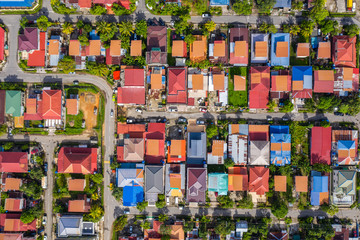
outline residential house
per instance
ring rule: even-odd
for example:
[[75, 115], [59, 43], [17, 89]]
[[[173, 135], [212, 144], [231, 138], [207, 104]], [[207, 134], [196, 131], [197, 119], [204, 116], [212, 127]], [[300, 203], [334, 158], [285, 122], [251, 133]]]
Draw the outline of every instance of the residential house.
[[23, 198], [23, 193], [16, 193], [10, 192], [9, 195], [9, 197], [5, 199], [5, 201], [4, 210], [7, 212], [21, 212], [25, 209], [26, 205], [26, 201], [24, 197]]
[[7, 32], [3, 29], [5, 28], [0, 27], [0, 60], [1, 62], [5, 60], [5, 38], [7, 38]]
[[57, 161], [58, 169], [58, 173], [71, 173], [88, 174], [92, 174], [96, 173], [97, 169], [97, 148], [89, 148], [67, 147], [63, 147], [59, 150]]
[[224, 74], [224, 72], [217, 70], [212, 69], [214, 70], [209, 74], [209, 91], [216, 91], [217, 95], [217, 102], [215, 102], [216, 107], [217, 106], [226, 106], [228, 103], [228, 76]]
[[206, 161], [206, 133], [204, 132], [188, 132], [187, 141], [187, 164], [203, 165]]
[[276, 126], [272, 125], [274, 126], [270, 126], [270, 133], [271, 149], [270, 156], [271, 164], [275, 164], [277, 166], [283, 166], [291, 163], [291, 134], [289, 134], [289, 126]]
[[[288, 33], [275, 33], [271, 34], [271, 66], [282, 66], [286, 67], [290, 65], [290, 34]], [[283, 0], [279, 0], [277, 1], [286, 2]]]
[[155, 220], [153, 221], [152, 222], [152, 228], [144, 230], [144, 240], [150, 240], [152, 239], [157, 240], [161, 239], [160, 228], [162, 224], [161, 222]]
[[146, 60], [147, 64], [152, 65], [167, 65], [167, 27], [165, 26], [149, 26], [147, 32], [147, 45]]
[[235, 222], [235, 231], [231, 231], [230, 238], [230, 240], [237, 239], [243, 239], [243, 237], [244, 233], [248, 232], [248, 225], [247, 221], [242, 220]]
[[323, 128], [325, 127], [313, 127], [311, 131], [311, 165], [318, 163], [330, 165], [331, 161], [330, 153], [331, 151], [331, 127]]
[[208, 191], [210, 192], [214, 192], [218, 195], [227, 195], [228, 191], [228, 174], [224, 173], [209, 173], [208, 176]]
[[292, 67], [292, 98], [299, 99], [313, 98], [312, 97], [312, 88], [313, 90], [312, 81], [312, 66], [296, 66]]
[[346, 206], [348, 207], [352, 205], [356, 200], [356, 171], [354, 170], [340, 170], [334, 169], [332, 173], [332, 191], [331, 200], [332, 204], [340, 206]]
[[315, 70], [314, 73], [314, 92], [317, 93], [333, 93], [334, 87], [334, 71], [332, 70]]
[[[0, 239], [1, 239], [8, 240], [6, 239], [13, 240], [25, 240], [23, 234], [24, 233], [0, 233]], [[30, 240], [32, 240], [31, 238]]]
[[207, 163], [210, 164], [224, 164], [224, 159], [228, 158], [227, 157], [227, 145], [226, 141], [222, 140], [213, 140], [212, 145], [212, 152], [207, 154]]
[[71, 98], [66, 99], [66, 110], [68, 115], [77, 115], [79, 112], [79, 104], [78, 95], [70, 95]]
[[[210, 62], [217, 64], [227, 64], [228, 62], [228, 45], [226, 40], [226, 36], [221, 35], [216, 33], [210, 35], [209, 44], [209, 56], [208, 58]], [[224, 1], [224, 0], [210, 0], [210, 5], [212, 1]], [[225, 1], [229, 1], [230, 0], [226, 0]]]
[[250, 70], [250, 81], [249, 102], [249, 108], [252, 109], [266, 109], [269, 101], [270, 79], [270, 67], [251, 67]]
[[6, 91], [4, 90], [0, 90], [0, 124], [3, 124], [5, 121], [5, 112], [6, 108], [5, 104], [6, 98]]
[[84, 179], [68, 179], [68, 184], [67, 182], [68, 188], [68, 190], [71, 191], [75, 191], [80, 192], [84, 191], [86, 184], [86, 180]]
[[333, 130], [332, 133], [332, 148], [333, 160], [337, 159], [336, 160], [337, 164], [340, 165], [356, 165], [359, 163], [357, 151], [358, 147], [358, 131], [356, 130]]
[[131, 40], [130, 49], [130, 56], [136, 57], [138, 56], [142, 56], [142, 40]]
[[165, 69], [164, 69], [160, 67], [152, 67], [151, 72], [150, 74], [148, 71], [147, 76], [147, 83], [150, 83], [151, 94], [152, 96], [157, 95], [161, 95], [159, 92], [159, 90], [161, 90], [165, 89], [166, 83]]
[[299, 58], [305, 58], [310, 56], [310, 44], [308, 43], [298, 43], [297, 46], [296, 57]]
[[359, 76], [359, 68], [351, 68], [337, 67], [336, 69], [335, 67], [334, 82], [334, 94], [335, 94], [339, 96], [348, 96], [349, 91], [350, 92], [358, 92], [359, 90], [359, 80], [358, 82]]
[[19, 117], [23, 115], [23, 108], [22, 104], [23, 94], [21, 91], [15, 90], [6, 90], [5, 103], [5, 113], [12, 116], [13, 117]]
[[58, 62], [64, 57], [64, 54], [61, 53], [61, 43], [62, 39], [60, 35], [51, 35], [50, 40], [49, 38], [47, 42], [48, 46], [49, 64], [49, 66], [58, 66]]
[[230, 5], [230, 1], [228, 0], [210, 0], [210, 6], [228, 6]]
[[3, 232], [21, 232], [32, 231], [36, 231], [36, 219], [31, 222], [26, 224], [21, 221], [20, 219], [21, 213], [4, 213], [0, 214], [0, 228], [1, 228]]
[[269, 61], [268, 45], [269, 39], [269, 34], [265, 34], [259, 33], [257, 34], [251, 34], [251, 63], [268, 63]]
[[124, 84], [122, 87], [118, 87], [118, 91], [117, 96], [118, 105], [123, 105], [127, 104], [134, 105], [144, 105], [145, 103], [145, 74], [144, 69], [128, 68], [127, 67], [124, 71]]
[[228, 146], [228, 157], [234, 161], [235, 165], [245, 165], [247, 164], [248, 156], [248, 138], [249, 132], [248, 125], [246, 124], [229, 124]]
[[229, 63], [235, 66], [247, 66], [249, 61], [248, 59], [249, 51], [249, 32], [247, 28], [230, 28], [229, 30], [230, 54], [230, 59]]
[[173, 197], [182, 200], [185, 195], [185, 181], [186, 177], [185, 164], [166, 164], [165, 167], [165, 195], [168, 197]]
[[61, 126], [62, 124], [63, 111], [62, 110], [62, 90], [57, 90], [43, 89], [42, 94], [29, 94], [26, 100], [26, 111], [24, 114], [24, 120], [44, 120], [44, 126], [49, 127]]
[[265, 167], [251, 167], [249, 170], [249, 192], [252, 197], [253, 202], [257, 203], [258, 202], [264, 202], [266, 201], [266, 197], [265, 193], [269, 191], [269, 169]]
[[287, 176], [285, 176], [275, 175], [274, 178], [274, 190], [278, 192], [286, 192], [287, 190], [287, 180], [286, 182]]
[[287, 99], [289, 98], [289, 94], [291, 90], [291, 76], [288, 70], [280, 70], [278, 71], [272, 71], [271, 74], [271, 81], [270, 98], [273, 99]]
[[[2, 191], [6, 192], [11, 191], [19, 191], [21, 186], [23, 182], [24, 181], [20, 178], [16, 178], [8, 177], [6, 176], [2, 181]], [[6, 174], [3, 174], [3, 178], [4, 176]]]
[[295, 176], [295, 188], [296, 192], [308, 192], [308, 176]]
[[355, 68], [356, 66], [356, 36], [352, 37], [344, 35], [340, 36], [333, 36], [332, 39], [332, 60], [336, 68], [337, 67], [350, 67]]
[[330, 59], [331, 57], [331, 43], [329, 42], [319, 42], [318, 45], [317, 54], [317, 58], [320, 59]]
[[145, 140], [142, 138], [125, 138], [122, 146], [118, 146], [117, 149], [117, 161], [120, 162], [142, 162], [144, 161], [145, 151]]
[[245, 167], [229, 167], [228, 170], [228, 191], [247, 191], [249, 187], [248, 183], [249, 183], [248, 179], [248, 175], [247, 168]]
[[29, 67], [45, 67], [45, 56], [46, 32], [39, 32], [38, 28], [27, 27], [23, 29], [23, 33], [18, 35], [18, 49], [21, 53], [21, 59], [26, 60]]
[[179, 58], [186, 58], [187, 56], [187, 46], [185, 41], [183, 40], [173, 40], [172, 43], [172, 57]]
[[32, 27], [27, 27], [23, 29], [23, 33], [18, 35], [18, 50], [21, 51], [32, 52], [30, 51], [38, 50], [38, 45], [39, 33], [38, 28]]
[[232, 90], [237, 91], [246, 91], [247, 89], [247, 81], [246, 76], [244, 76], [234, 75], [234, 89]]
[[205, 105], [205, 101], [204, 101], [207, 96], [208, 92], [207, 93], [208, 87], [208, 75], [196, 69], [189, 69], [188, 74], [187, 80], [188, 88], [188, 98], [187, 102], [188, 106], [193, 106], [196, 104], [201, 105]]
[[182, 163], [186, 161], [186, 140], [182, 139], [183, 140], [177, 140], [173, 139], [170, 141], [170, 145], [168, 146], [168, 150], [167, 163]]
[[186, 81], [187, 69], [184, 67], [170, 67], [172, 68], [168, 68], [168, 86], [167, 103], [170, 104], [186, 104], [187, 102], [187, 79]]
[[146, 178], [145, 185], [145, 199], [149, 204], [149, 206], [155, 206], [155, 204], [158, 200], [158, 194], [164, 194], [164, 166], [149, 165], [145, 165], [145, 180]]
[[356, 238], [357, 237], [349, 238], [350, 232], [350, 230], [345, 226], [340, 225], [342, 224], [331, 224], [332, 228], [334, 229], [335, 235], [332, 239], [333, 240], [355, 240]]
[[289, 239], [289, 235], [287, 231], [288, 230], [283, 230], [280, 232], [269, 232], [269, 233], [267, 237], [268, 240], [287, 240]]
[[0, 152], [0, 172], [4, 173], [24, 173], [28, 172], [28, 156], [27, 152]]
[[123, 188], [123, 206], [136, 206], [138, 202], [143, 202], [144, 198], [144, 164], [133, 164], [129, 164], [116, 169], [116, 179], [117, 187]]
[[325, 203], [329, 204], [329, 187], [328, 189], [329, 181], [329, 176], [322, 175], [320, 172], [312, 171], [311, 174], [311, 205], [314, 206], [319, 206]]
[[249, 125], [249, 165], [269, 165], [270, 163], [270, 152], [269, 131], [269, 126], [267, 125]]
[[205, 168], [193, 168], [189, 167], [188, 169], [187, 167], [187, 187], [186, 202], [192, 204], [197, 203], [204, 204], [206, 199], [207, 181], [207, 169]]
[[79, 195], [77, 200], [69, 200], [68, 203], [68, 212], [79, 213], [88, 213], [90, 210], [90, 198], [87, 198], [86, 194], [84, 195]]
[[165, 123], [149, 123], [148, 126], [148, 131], [145, 133], [146, 143], [145, 162], [148, 164], [161, 164], [165, 162]]
[[125, 54], [122, 52], [121, 45], [121, 40], [111, 40], [110, 43], [110, 48], [106, 49], [106, 64], [109, 65], [120, 65], [120, 64], [122, 57]]
[[182, 222], [175, 222], [175, 224], [174, 225], [170, 225], [171, 230], [170, 235], [170, 239], [173, 240], [184, 240], [185, 238], [185, 236], [183, 227]]
[[192, 35], [195, 37], [195, 41], [190, 45], [190, 61], [195, 62], [200, 62], [207, 59], [207, 37], [202, 35]]
[[77, 237], [90, 235], [94, 235], [95, 231], [95, 228], [94, 223], [90, 222], [84, 222], [82, 216], [72, 215], [63, 215], [63, 216], [57, 218], [58, 223], [57, 226], [57, 236], [60, 237]]

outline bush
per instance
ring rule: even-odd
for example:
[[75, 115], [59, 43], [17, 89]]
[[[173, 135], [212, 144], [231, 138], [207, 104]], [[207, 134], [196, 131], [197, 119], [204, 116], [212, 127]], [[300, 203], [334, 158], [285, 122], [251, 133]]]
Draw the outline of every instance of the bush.
[[217, 200], [219, 203], [221, 208], [233, 208], [234, 204], [234, 201], [229, 198], [231, 197], [227, 196], [219, 196], [218, 195]]
[[106, 8], [103, 7], [103, 6], [96, 4], [92, 6], [90, 10], [90, 14], [95, 15], [102, 15], [106, 13], [107, 12]]
[[254, 204], [253, 204], [251, 196], [247, 195], [246, 196], [241, 199], [241, 200], [237, 202], [237, 208], [246, 209], [253, 209]]
[[288, 212], [288, 208], [286, 202], [283, 201], [279, 199], [279, 200], [273, 203], [271, 207], [271, 211], [273, 215], [279, 219], [283, 219], [287, 214]]
[[119, 201], [123, 198], [123, 188], [115, 187], [112, 192], [112, 194], [118, 202]]
[[127, 223], [127, 216], [125, 215], [123, 215], [119, 217], [114, 221], [113, 226], [113, 231], [116, 232], [122, 231], [123, 229]]
[[156, 203], [156, 207], [162, 209], [160, 208], [164, 208], [166, 206], [165, 197], [163, 194], [159, 194], [158, 197], [158, 201]]
[[246, 0], [242, 0], [235, 2], [233, 5], [233, 10], [234, 10], [236, 14], [241, 15], [251, 15], [252, 11], [253, 1], [251, 0], [250, 1]]
[[148, 206], [148, 202], [146, 201], [142, 201], [144, 202], [138, 202], [136, 208], [141, 212], [143, 212], [146, 208]]
[[222, 14], [222, 8], [220, 7], [210, 7], [210, 10], [209, 11], [211, 15], [217, 16], [221, 16]]

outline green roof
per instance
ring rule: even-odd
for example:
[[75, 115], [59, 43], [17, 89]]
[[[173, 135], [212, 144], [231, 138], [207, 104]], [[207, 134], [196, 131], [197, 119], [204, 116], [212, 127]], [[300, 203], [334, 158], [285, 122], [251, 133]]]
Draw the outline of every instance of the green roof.
[[228, 191], [228, 174], [224, 173], [209, 173], [208, 176], [208, 191], [217, 192], [219, 196], [220, 195], [227, 195]]
[[5, 105], [6, 107], [6, 114], [10, 114], [14, 117], [18, 117], [21, 116], [21, 91], [11, 90], [7, 90], [6, 93]]

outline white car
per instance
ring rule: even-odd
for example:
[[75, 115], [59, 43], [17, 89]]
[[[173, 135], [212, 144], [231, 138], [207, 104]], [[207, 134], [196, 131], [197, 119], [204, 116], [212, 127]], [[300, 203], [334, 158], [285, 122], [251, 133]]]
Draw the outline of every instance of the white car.
[[113, 109], [111, 109], [110, 114], [111, 118], [112, 117], [114, 116], [114, 112]]
[[42, 223], [44, 225], [46, 225], [47, 221], [47, 216], [43, 216]]
[[136, 108], [135, 111], [141, 114], [143, 112], [140, 108]]
[[44, 234], [43, 240], [47, 240], [47, 236], [48, 235]]

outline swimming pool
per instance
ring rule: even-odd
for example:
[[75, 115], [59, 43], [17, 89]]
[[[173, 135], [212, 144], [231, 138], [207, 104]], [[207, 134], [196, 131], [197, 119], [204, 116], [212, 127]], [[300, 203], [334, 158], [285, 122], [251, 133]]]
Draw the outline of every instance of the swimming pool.
[[5, 0], [0, 0], [0, 7], [31, 7], [33, 4], [35, 0], [14, 0], [8, 1], [10, 0], [4, 1]]

